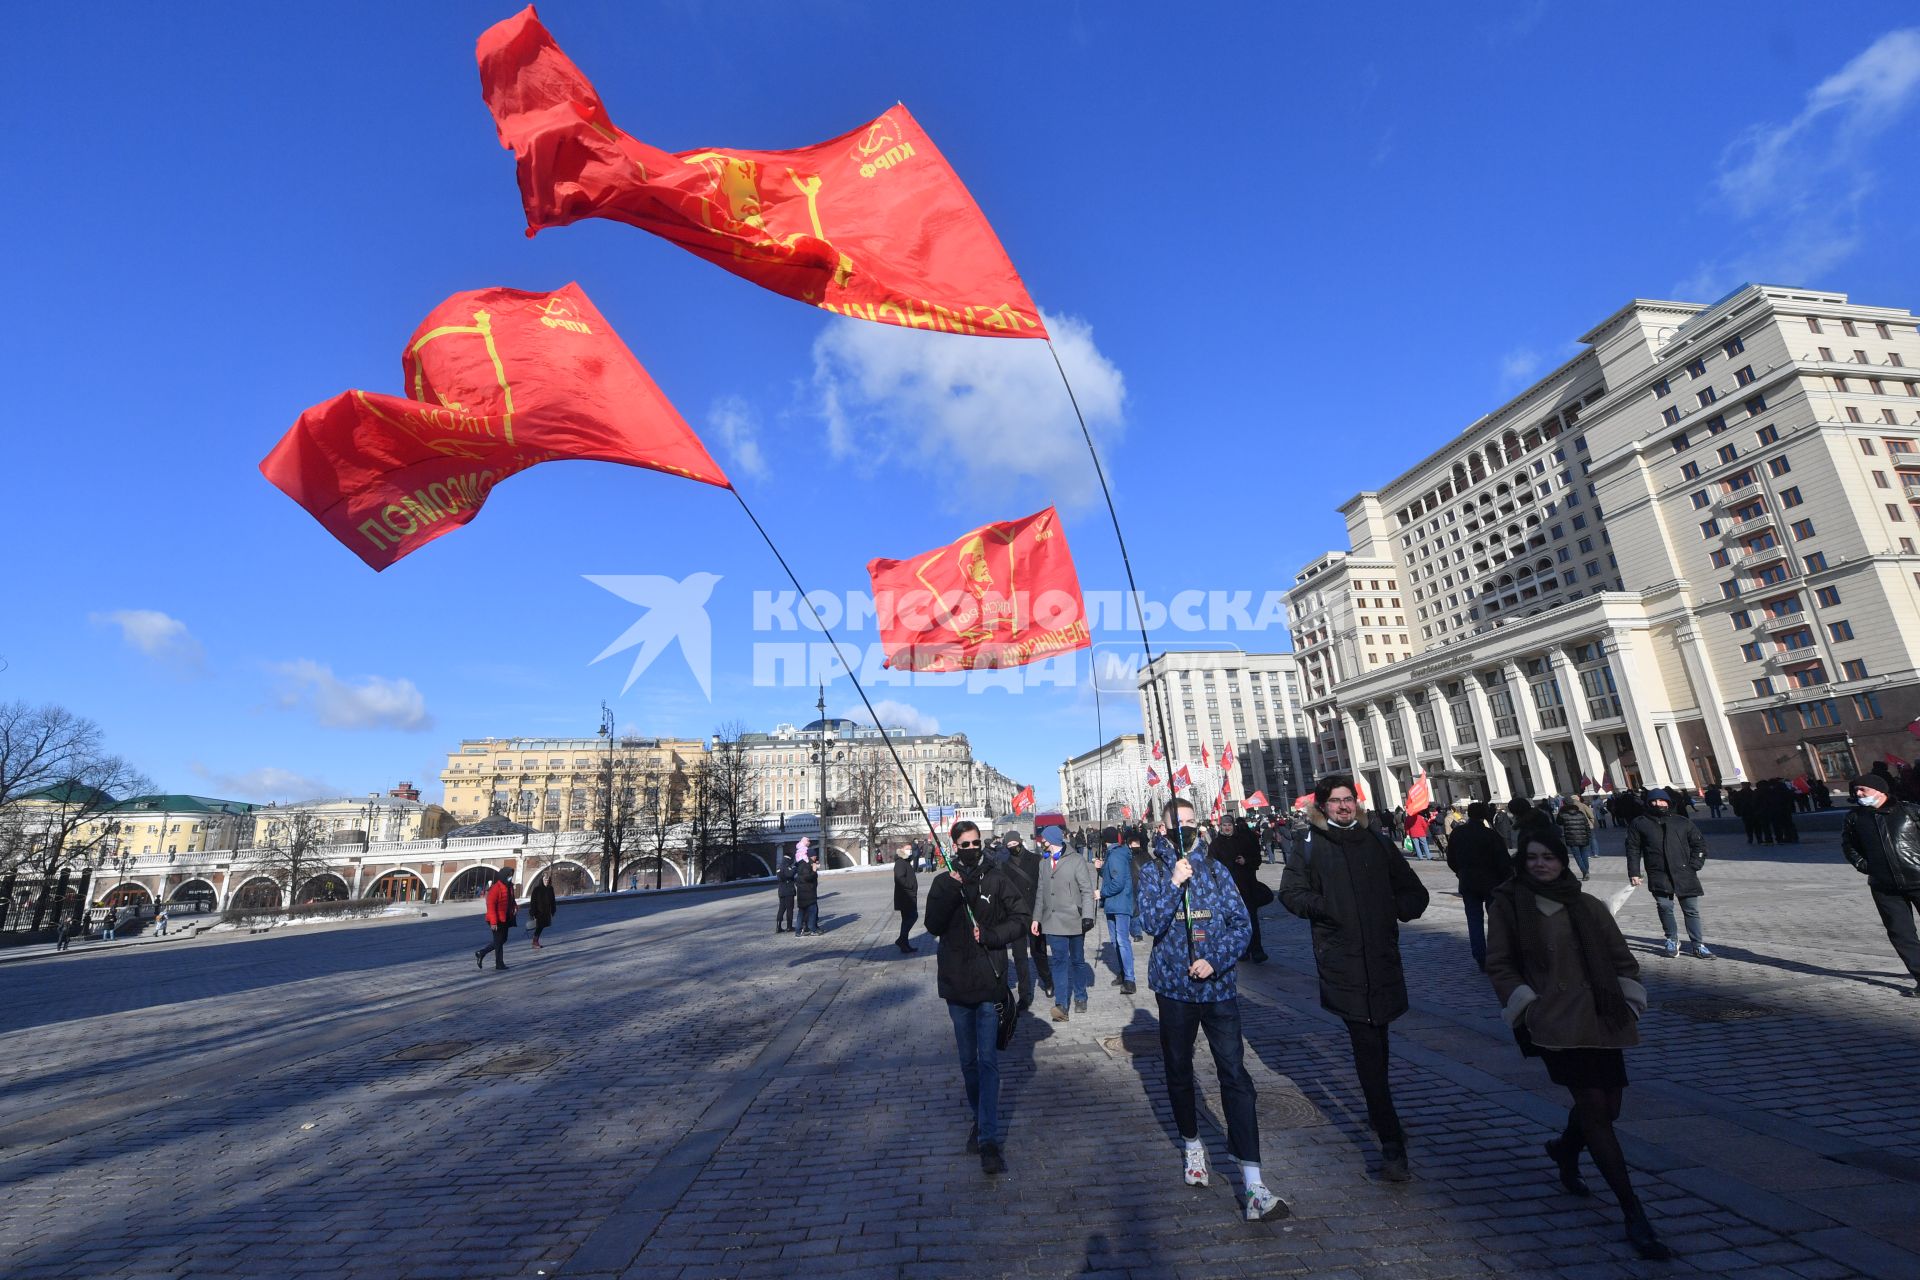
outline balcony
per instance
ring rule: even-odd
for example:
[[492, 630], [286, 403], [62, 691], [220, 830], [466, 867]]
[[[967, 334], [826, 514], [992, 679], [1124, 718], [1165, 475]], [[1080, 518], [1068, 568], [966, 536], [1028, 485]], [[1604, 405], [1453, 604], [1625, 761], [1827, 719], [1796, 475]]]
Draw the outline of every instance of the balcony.
[[1770, 633], [1791, 628], [1812, 625], [1812, 616], [1803, 610], [1776, 616], [1761, 616], [1757, 625], [1763, 630]]
[[1717, 512], [1729, 511], [1756, 500], [1764, 501], [1764, 490], [1756, 483], [1720, 493], [1713, 498], [1711, 508]]
[[1743, 520], [1729, 522], [1722, 527], [1719, 537], [1724, 542], [1755, 537], [1767, 528], [1772, 528], [1777, 539], [1781, 533], [1779, 518], [1771, 512], [1764, 512]]
[[1784, 543], [1776, 541], [1771, 545], [1753, 548], [1736, 548], [1729, 554], [1729, 566], [1747, 569], [1756, 568], [1768, 563], [1788, 559], [1789, 553]]
[[1920, 452], [1911, 450], [1888, 448], [1888, 457], [1894, 467], [1905, 467], [1920, 468]]

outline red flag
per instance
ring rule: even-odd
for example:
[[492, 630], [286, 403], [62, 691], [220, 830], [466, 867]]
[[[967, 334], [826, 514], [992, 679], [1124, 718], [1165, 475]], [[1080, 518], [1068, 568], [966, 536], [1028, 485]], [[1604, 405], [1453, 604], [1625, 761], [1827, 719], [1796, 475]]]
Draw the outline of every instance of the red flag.
[[699, 440], [576, 284], [547, 294], [499, 288], [456, 294], [431, 312], [410, 339], [402, 359], [406, 398], [350, 391], [306, 410], [259, 466], [264, 475], [377, 571], [473, 518], [498, 481], [544, 461], [567, 459], [610, 461], [658, 470], [723, 487], [730, 484]]
[[1417, 813], [1431, 806], [1432, 800], [1431, 784], [1424, 769], [1410, 786], [1406, 795], [1404, 807], [1406, 812], [1410, 814]]
[[1124, 820], [1131, 820], [1133, 816], [1133, 811], [1131, 805], [1122, 804], [1122, 815]]
[[1356, 774], [1354, 782], [1354, 789], [1356, 798], [1360, 805], [1365, 806], [1370, 803], [1366, 794], [1363, 783]]
[[1292, 803], [1292, 808], [1296, 810], [1304, 809], [1313, 804], [1315, 799], [1313, 793], [1309, 793], [1298, 796]]
[[1211, 806], [1210, 816], [1217, 820], [1222, 814], [1224, 810], [1224, 794], [1220, 795], [1216, 795]]
[[905, 560], [873, 559], [868, 566], [888, 666], [906, 670], [955, 671], [1018, 665], [1090, 646], [1090, 637], [1076, 571], [1055, 510], [1051, 507], [1026, 518], [978, 527], [945, 546]]
[[1202, 763], [1203, 767], [1211, 767], [1211, 762], [1209, 756], [1208, 748], [1202, 743], [1201, 750]]
[[1183, 765], [1172, 774], [1170, 785], [1176, 791], [1192, 786], [1187, 765]]
[[1234, 757], [1232, 745], [1229, 740], [1224, 746], [1221, 756], [1221, 769], [1231, 771], [1234, 767]]
[[1902, 759], [1894, 753], [1888, 752], [1883, 756], [1883, 760], [1887, 763], [1897, 768], [1903, 768], [1907, 767], [1908, 762]]
[[592, 84], [562, 52], [530, 7], [484, 32], [476, 49], [482, 88], [503, 146], [513, 149], [529, 232], [590, 217], [607, 217], [650, 231], [764, 288], [838, 313], [889, 324], [987, 336], [1046, 338], [1048, 332], [988, 221], [934, 143], [902, 105], [831, 141], [791, 151], [700, 150], [671, 154], [636, 140], [613, 125]]
[[1147, 771], [1147, 782], [1150, 787], [1156, 787], [1160, 785], [1161, 779], [1155, 770], [1150, 765]]
[[1243, 807], [1250, 810], [1256, 808], [1267, 807], [1269, 803], [1263, 790], [1257, 790], [1248, 796], [1241, 802]]
[[1034, 807], [1035, 803], [1034, 792], [1032, 786], [1028, 784], [1015, 794], [1012, 801], [1012, 810], [1015, 815], [1021, 814]]
[[1790, 781], [1789, 785], [1792, 790], [1801, 795], [1809, 794], [1809, 787], [1806, 775], [1802, 774], [1797, 776]]
[[1153, 743], [1151, 752], [1153, 760], [1159, 760], [1163, 758], [1163, 753], [1161, 743], [1156, 741]]
[[1583, 793], [1593, 787], [1593, 781], [1588, 775], [1582, 774], [1579, 779], [1579, 784], [1580, 788]]

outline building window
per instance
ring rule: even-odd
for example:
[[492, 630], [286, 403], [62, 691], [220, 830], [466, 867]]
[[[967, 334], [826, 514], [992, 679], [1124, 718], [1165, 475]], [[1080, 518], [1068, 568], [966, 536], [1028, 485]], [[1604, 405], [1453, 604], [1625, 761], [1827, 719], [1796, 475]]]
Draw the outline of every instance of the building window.
[[1671, 388], [1669, 379], [1663, 377], [1655, 381], [1652, 385], [1657, 397], [1663, 397], [1670, 393]]
[[1768, 567], [1755, 574], [1756, 585], [1763, 586], [1777, 584], [1785, 581], [1787, 576], [1786, 566], [1777, 564]]
[[1752, 688], [1755, 696], [1768, 696], [1774, 692], [1772, 677], [1763, 677], [1752, 680]]
[[1782, 490], [1780, 494], [1780, 500], [1783, 508], [1788, 508], [1800, 505], [1803, 500], [1801, 493], [1796, 486]]
[[1814, 637], [1810, 628], [1800, 627], [1780, 634], [1778, 638], [1779, 647], [1783, 650], [1794, 650], [1813, 647]]
[[1849, 421], [1853, 423], [1861, 423], [1863, 419], [1858, 406], [1848, 405], [1846, 411]]
[[1868, 678], [1868, 671], [1865, 661], [1860, 659], [1854, 659], [1843, 662], [1843, 678], [1847, 680], [1862, 680]]
[[1716, 549], [1709, 554], [1712, 565], [1717, 568], [1726, 568], [1730, 562], [1730, 554], [1724, 549]]
[[1735, 445], [1730, 444], [1720, 448], [1717, 452], [1718, 460], [1722, 463], [1730, 463], [1737, 459], [1738, 453]]
[[1885, 505], [1890, 521], [1897, 523], [1902, 522], [1904, 518], [1901, 512], [1899, 505], [1890, 503]]
[[1717, 519], [1711, 519], [1701, 523], [1700, 530], [1703, 538], [1710, 539], [1718, 535], [1719, 531], [1719, 525]]
[[1891, 487], [1886, 473], [1874, 469], [1871, 473], [1875, 482], [1875, 486], [1884, 489]]
[[1803, 688], [1816, 687], [1827, 683], [1827, 678], [1822, 663], [1816, 662], [1805, 667], [1799, 668], [1788, 674], [1794, 685]]
[[1689, 495], [1694, 509], [1702, 509], [1709, 505], [1711, 500], [1706, 490], [1701, 490]]
[[1764, 395], [1755, 395], [1744, 402], [1743, 407], [1750, 418], [1758, 416], [1766, 411], [1767, 405]]
[[1791, 468], [1789, 460], [1784, 454], [1769, 460], [1767, 464], [1770, 474], [1776, 478], [1790, 472]]
[[1860, 693], [1852, 695], [1855, 716], [1858, 720], [1865, 721], [1881, 719], [1883, 714], [1876, 695], [1872, 693]]
[[1764, 732], [1770, 735], [1790, 732], [1790, 726], [1786, 711], [1778, 709], [1770, 709], [1763, 712]]
[[1687, 371], [1691, 377], [1696, 378], [1704, 377], [1706, 372], [1705, 362], [1703, 358], [1696, 358], [1687, 365]]
[[1736, 381], [1739, 386], [1749, 385], [1757, 379], [1750, 365], [1743, 367], [1736, 372]]
[[1757, 442], [1762, 445], [1775, 442], [1778, 438], [1778, 428], [1773, 425], [1768, 425], [1757, 432]]
[[1823, 332], [1819, 319], [1810, 315], [1807, 319], [1809, 331], [1818, 335]]
[[1839, 620], [1828, 624], [1828, 628], [1831, 638], [1836, 642], [1852, 640], [1854, 636], [1849, 620]]
[[1706, 422], [1706, 427], [1710, 435], [1716, 435], [1725, 429], [1726, 425], [1724, 414], [1716, 414]]
[[[1662, 413], [1663, 422], [1670, 426], [1675, 424], [1680, 420], [1681, 412], [1677, 406], [1668, 406]], [[1684, 449], [1686, 445], [1684, 434], [1675, 441], [1676, 449]]]
[[1816, 599], [1819, 604], [1826, 607], [1838, 606], [1841, 602], [1841, 594], [1838, 588], [1833, 586], [1827, 586], [1819, 589], [1816, 593]]
[[1744, 660], [1748, 662], [1754, 662], [1763, 659], [1762, 646], [1757, 642], [1750, 642], [1741, 645], [1740, 649]]
[[1810, 574], [1823, 571], [1827, 568], [1827, 564], [1824, 552], [1816, 552], [1804, 557], [1806, 572]]
[[1869, 438], [1862, 437], [1859, 441], [1863, 454], [1870, 456], [1876, 456], [1876, 450], [1873, 441]]
[[1815, 528], [1813, 523], [1809, 518], [1792, 523], [1791, 531], [1795, 540], [1803, 540], [1815, 536]]
[[1745, 630], [1751, 627], [1750, 611], [1742, 609], [1730, 614], [1729, 620], [1734, 630]]
[[1858, 337], [1856, 326], [1852, 320], [1842, 320], [1842, 325], [1843, 331], [1846, 336], [1853, 337]]
[[1710, 386], [1696, 393], [1698, 406], [1702, 408], [1709, 406], [1717, 399], [1717, 392]]
[[1820, 361], [1825, 362], [1832, 362], [1834, 357], [1831, 349], [1823, 346], [1818, 348], [1818, 353]]
[[1723, 351], [1730, 359], [1744, 352], [1744, 342], [1740, 337], [1736, 336], [1726, 341], [1723, 345]]
[[1698, 462], [1686, 462], [1681, 469], [1682, 479], [1693, 480], [1699, 478], [1700, 470]]

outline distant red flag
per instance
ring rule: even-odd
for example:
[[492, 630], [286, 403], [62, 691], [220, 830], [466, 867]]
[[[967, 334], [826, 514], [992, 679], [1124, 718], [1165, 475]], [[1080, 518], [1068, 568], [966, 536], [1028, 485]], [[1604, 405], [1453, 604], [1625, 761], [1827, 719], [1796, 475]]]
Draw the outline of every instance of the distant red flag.
[[1232, 744], [1229, 740], [1223, 748], [1220, 759], [1222, 769], [1231, 771], [1234, 767], [1234, 756]]
[[1122, 804], [1122, 815], [1124, 820], [1131, 820], [1133, 816], [1133, 811], [1130, 805]]
[[1201, 760], [1203, 767], [1211, 767], [1211, 762], [1209, 756], [1208, 748], [1202, 743], [1201, 750]]
[[600, 216], [648, 230], [764, 288], [840, 314], [882, 323], [985, 336], [1047, 338], [1042, 320], [990, 225], [948, 162], [903, 105], [827, 143], [789, 151], [699, 150], [672, 154], [638, 141], [614, 125], [590, 81], [562, 52], [530, 7], [484, 32], [476, 47], [482, 90], [503, 145], [513, 150], [529, 232]]
[[1894, 753], [1888, 752], [1883, 757], [1885, 762], [1895, 767], [1903, 768], [1907, 767], [1908, 762], [1904, 760]]
[[1241, 801], [1243, 808], [1250, 809], [1266, 807], [1270, 804], [1263, 790], [1257, 790]]
[[1292, 803], [1292, 808], [1296, 810], [1304, 809], [1313, 804], [1315, 798], [1312, 793], [1307, 793], [1297, 797]]
[[1090, 637], [1077, 575], [1056, 512], [1050, 507], [1026, 518], [978, 527], [947, 545], [905, 560], [873, 559], [868, 566], [888, 666], [906, 670], [957, 671], [1018, 665], [1090, 646]]
[[1212, 803], [1210, 816], [1216, 819], [1220, 817], [1224, 810], [1224, 793], [1216, 795]]
[[1012, 801], [1012, 810], [1015, 815], [1019, 815], [1034, 807], [1035, 801], [1033, 787], [1029, 784], [1015, 794]]
[[1161, 744], [1156, 740], [1152, 746], [1152, 759], [1159, 760], [1163, 758], [1163, 752]]
[[1173, 774], [1169, 785], [1176, 791], [1192, 786], [1187, 765], [1182, 765]]
[[1809, 785], [1806, 775], [1802, 774], [1797, 776], [1790, 781], [1789, 785], [1792, 790], [1801, 795], [1809, 794]]
[[1150, 787], [1158, 787], [1161, 783], [1161, 778], [1157, 773], [1150, 765], [1147, 771], [1147, 782]]
[[263, 474], [377, 571], [474, 518], [497, 482], [542, 462], [564, 459], [609, 461], [658, 470], [723, 487], [730, 484], [696, 436], [576, 284], [546, 294], [499, 288], [456, 294], [429, 313], [402, 354], [406, 398], [351, 390], [306, 410], [259, 466]]

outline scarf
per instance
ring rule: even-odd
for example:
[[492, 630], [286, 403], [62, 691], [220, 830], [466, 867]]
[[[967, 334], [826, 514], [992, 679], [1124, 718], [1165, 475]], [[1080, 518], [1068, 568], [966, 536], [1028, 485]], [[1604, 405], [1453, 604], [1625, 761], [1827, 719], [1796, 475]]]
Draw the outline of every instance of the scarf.
[[1565, 866], [1558, 879], [1543, 884], [1522, 873], [1513, 879], [1516, 914], [1522, 953], [1530, 969], [1537, 971], [1548, 967], [1542, 913], [1533, 899], [1538, 896], [1560, 904], [1565, 908], [1585, 976], [1593, 995], [1596, 1012], [1607, 1026], [1620, 1029], [1632, 1022], [1632, 1011], [1619, 989], [1618, 976], [1600, 933], [1584, 908], [1581, 882]]

